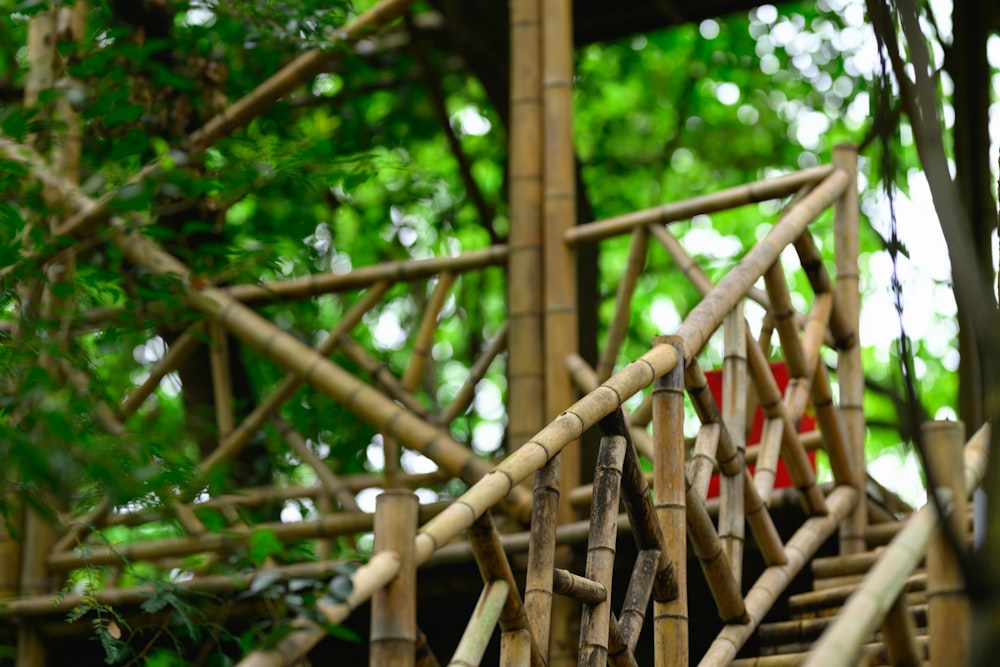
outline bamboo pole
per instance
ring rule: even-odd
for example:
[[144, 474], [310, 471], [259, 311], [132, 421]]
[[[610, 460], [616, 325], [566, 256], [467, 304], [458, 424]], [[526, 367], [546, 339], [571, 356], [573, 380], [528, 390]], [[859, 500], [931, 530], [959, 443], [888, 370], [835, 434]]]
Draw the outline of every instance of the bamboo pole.
[[[848, 184], [835, 205], [834, 227], [835, 233], [836, 276], [835, 297], [839, 307], [843, 309], [845, 324], [852, 331], [859, 332], [859, 273], [858, 264], [859, 242], [859, 222], [857, 184], [857, 148], [850, 144], [839, 144], [834, 147], [833, 163], [848, 175]], [[840, 407], [854, 475], [852, 477], [860, 494], [864, 495], [864, 458], [865, 420], [863, 411], [864, 379], [860, 351], [860, 336], [855, 336], [855, 345], [838, 353], [838, 382], [840, 390]], [[843, 554], [865, 551], [864, 534], [866, 515], [864, 507], [861, 503], [840, 530], [840, 543]]]
[[508, 429], [513, 447], [526, 441], [545, 424], [544, 379], [544, 345], [542, 315], [542, 293], [538, 286], [542, 284], [543, 171], [542, 144], [543, 130], [541, 54], [541, 0], [513, 0], [510, 4], [510, 112], [509, 211], [510, 223], [507, 277], [508, 318], [510, 322], [510, 339], [508, 359]]
[[450, 272], [443, 272], [438, 277], [438, 281], [424, 310], [421, 322], [408, 365], [401, 379], [401, 386], [409, 392], [414, 392], [417, 388], [431, 348], [439, 314], [445, 303], [449, 292], [455, 281], [456, 275]]
[[417, 638], [416, 609], [416, 568], [413, 549], [413, 538], [417, 527], [418, 497], [410, 491], [386, 490], [376, 498], [374, 537], [374, 552], [377, 554], [386, 550], [399, 556], [399, 571], [388, 585], [375, 591], [372, 597], [371, 627], [369, 661], [370, 667], [413, 667]]
[[452, 659], [448, 664], [455, 667], [478, 667], [487, 647], [504, 605], [509, 588], [507, 583], [503, 581], [495, 581], [489, 583], [485, 586], [474, 611]]
[[[843, 647], [857, 646], [865, 637], [876, 629], [890, 607], [904, 590], [908, 575], [919, 565], [940, 521], [933, 504], [927, 504], [907, 521], [905, 529], [895, 537], [889, 547], [877, 555], [877, 559], [854, 594], [844, 607], [837, 621], [833, 623], [821, 637], [807, 663], [808, 667], [820, 667], [849, 664], [841, 655]], [[989, 448], [990, 428], [985, 424], [969, 441], [964, 450], [964, 479], [958, 494], [947, 492], [949, 503], [966, 496], [980, 483], [985, 474]], [[942, 436], [941, 440], [954, 438], [953, 426], [930, 422], [927, 435]], [[836, 564], [837, 559], [828, 559], [814, 564], [814, 576], [817, 565], [821, 565], [824, 573]], [[870, 562], [872, 554], [859, 553], [839, 558], [845, 562], [849, 559], [859, 560], [865, 555]], [[960, 633], [940, 635], [943, 640], [955, 640], [963, 637]], [[930, 627], [932, 647], [939, 628]], [[860, 562], [852, 571], [865, 567], [869, 562]], [[951, 517], [960, 517], [958, 513], [952, 509]], [[933, 610], [928, 610], [933, 625]], [[934, 429], [942, 432], [931, 435]]]
[[399, 402], [412, 413], [425, 419], [429, 419], [430, 414], [413, 393], [405, 387], [399, 379], [381, 362], [370, 355], [362, 346], [345, 334], [342, 334], [337, 342], [338, 348], [355, 364], [371, 377], [379, 388], [384, 391], [386, 397]]
[[[639, 635], [642, 628], [661, 557], [659, 550], [653, 549], [641, 549], [635, 561], [619, 617], [619, 626], [625, 645], [629, 651], [633, 651], [637, 644]], [[615, 655], [609, 655], [612, 659]]]
[[[748, 619], [743, 598], [722, 544], [703, 502], [688, 483], [686, 491], [686, 521], [688, 537], [695, 555], [698, 559], [721, 618], [726, 623], [745, 623]], [[721, 508], [725, 511], [725, 502]]]
[[627, 440], [623, 435], [607, 435], [602, 438], [595, 471], [594, 496], [591, 508], [592, 525], [587, 550], [586, 577], [606, 590], [603, 599], [583, 605], [580, 635], [579, 664], [590, 665], [605, 665], [608, 656], [609, 626], [612, 613], [611, 600], [617, 535], [616, 526]]
[[472, 270], [501, 265], [509, 258], [507, 246], [497, 245], [481, 249], [471, 250], [453, 257], [438, 257], [390, 262], [362, 267], [344, 274], [325, 273], [256, 285], [235, 285], [223, 289], [233, 298], [248, 305], [310, 298], [324, 294], [353, 291], [371, 286], [381, 281], [400, 282], [412, 282], [448, 272], [458, 274]]
[[882, 627], [882, 632], [891, 660], [891, 664], [901, 667], [922, 667], [924, 659], [924, 654], [917, 642], [917, 630], [913, 614], [907, 605], [904, 596], [899, 596], [891, 605], [886, 614]]
[[700, 498], [706, 499], [712, 475], [714, 471], [721, 432], [721, 425], [716, 423], [709, 423], [701, 426], [696, 437], [692, 458], [689, 464], [689, 476], [692, 486]]
[[677, 584], [678, 595], [672, 601], [654, 601], [654, 663], [656, 667], [686, 667], [689, 660], [689, 642], [687, 584], [686, 504], [685, 449], [683, 437], [684, 364], [683, 339], [660, 336], [653, 341], [658, 345], [671, 345], [676, 351], [676, 366], [665, 375], [655, 380], [653, 391], [653, 422], [655, 447], [654, 454], [654, 496], [657, 516], [664, 539], [664, 549], [668, 558], [674, 565], [674, 579]]
[[[468, 408], [474, 399], [476, 385], [485, 375], [493, 361], [506, 349], [510, 326], [509, 321], [504, 323], [492, 341], [476, 360], [469, 372], [469, 376], [452, 401], [437, 415], [436, 422], [441, 425], [448, 425]], [[508, 366], [509, 368], [510, 351], [508, 349]]]
[[525, 589], [525, 607], [532, 635], [537, 639], [538, 647], [544, 661], [548, 662], [549, 654], [552, 606], [553, 574], [555, 563], [555, 540], [558, 512], [560, 469], [561, 458], [557, 455], [546, 456], [547, 461], [535, 476], [530, 529], [531, 539], [529, 547]]
[[836, 488], [827, 498], [829, 511], [827, 515], [810, 517], [796, 532], [786, 545], [787, 563], [780, 565], [772, 565], [765, 570], [751, 588], [745, 599], [749, 620], [746, 624], [728, 624], [720, 632], [700, 662], [700, 667], [716, 667], [730, 663], [783, 591], [816, 551], [836, 529], [839, 523], [853, 508], [858, 501], [858, 494], [853, 487], [842, 486]]
[[145, 380], [138, 386], [131, 389], [123, 399], [117, 411], [118, 419], [123, 422], [136, 412], [145, 400], [156, 391], [164, 377], [173, 371], [191, 355], [200, 343], [199, 336], [202, 330], [202, 323], [196, 323], [191, 326], [168, 346], [162, 358], [156, 362]]
[[631, 311], [631, 302], [638, 279], [644, 268], [648, 245], [648, 233], [646, 227], [637, 227], [633, 232], [628, 258], [624, 274], [618, 284], [615, 306], [615, 311], [608, 329], [605, 345], [596, 367], [597, 378], [599, 382], [608, 378], [613, 371], [619, 350], [627, 332]]
[[[293, 371], [342, 404], [378, 430], [396, 437], [402, 444], [425, 455], [451, 474], [473, 483], [490, 472], [491, 466], [441, 430], [402, 408], [373, 388], [362, 383], [349, 373], [320, 355], [316, 351], [280, 329], [219, 290], [210, 287], [199, 291], [188, 286], [188, 296], [191, 306], [221, 321], [223, 325], [252, 348], [289, 371]], [[114, 239], [130, 260], [157, 273], [171, 273], [183, 277], [188, 275], [187, 268], [143, 236], [134, 233]], [[509, 489], [514, 504], [522, 512], [529, 502], [523, 490]]]
[[629, 232], [635, 227], [657, 223], [664, 224], [692, 217], [699, 214], [706, 214], [766, 200], [779, 198], [794, 194], [804, 185], [823, 181], [835, 171], [832, 167], [824, 165], [762, 181], [738, 186], [718, 192], [635, 212], [604, 220], [585, 224], [568, 231], [565, 235], [568, 243], [592, 242]]
[[725, 352], [723, 372], [723, 419], [736, 446], [740, 475], [722, 475], [720, 482], [720, 497], [722, 502], [719, 520], [719, 537], [729, 564], [737, 595], [740, 591], [745, 533], [744, 527], [745, 523], [743, 476], [746, 444], [746, 427], [747, 419], [745, 398], [748, 387], [746, 371], [746, 356], [747, 332], [742, 300], [726, 318], [724, 325], [724, 344]]
[[[184, 143], [184, 150], [191, 152], [203, 151], [234, 131], [244, 126], [298, 86], [322, 71], [347, 50], [339, 48], [313, 49], [300, 55], [239, 100], [215, 116], [199, 129], [191, 134]], [[336, 32], [336, 42], [346, 47], [351, 46], [370, 33], [402, 15], [411, 4], [413, 0], [382, 0]], [[112, 201], [119, 195], [120, 189], [113, 189], [90, 206], [62, 224], [56, 232], [61, 235], [85, 234], [109, 217]], [[160, 160], [156, 159], [143, 167], [121, 187], [138, 184], [161, 170]]]
[[504, 581], [508, 586], [508, 597], [499, 619], [501, 630], [501, 664], [519, 666], [544, 667], [544, 660], [531, 632], [528, 617], [517, 588], [513, 573], [500, 536], [493, 521], [491, 512], [487, 510], [468, 529], [468, 539], [484, 584], [494, 581]]
[[[807, 230], [793, 243], [803, 270], [806, 274], [815, 294], [830, 293], [834, 292], [833, 284], [827, 272], [818, 249], [811, 234]], [[857, 343], [857, 330], [849, 320], [848, 314], [844, 312], [843, 307], [835, 300], [832, 306], [830, 317], [830, 330], [837, 349], [848, 349]]]
[[[965, 520], [968, 510], [967, 498], [969, 491], [963, 482], [962, 447], [965, 431], [962, 422], [939, 422], [922, 423], [921, 431], [925, 446], [929, 479], [939, 486], [931, 492], [941, 495], [941, 489], [947, 489], [952, 499], [951, 515], [941, 519], [942, 525], [927, 551], [929, 632], [930, 638], [930, 662], [932, 667], [940, 667], [966, 664], [971, 652], [971, 609], [959, 558], [955, 551], [955, 543], [962, 545], [967, 542]], [[950, 531], [951, 537], [943, 532]]]

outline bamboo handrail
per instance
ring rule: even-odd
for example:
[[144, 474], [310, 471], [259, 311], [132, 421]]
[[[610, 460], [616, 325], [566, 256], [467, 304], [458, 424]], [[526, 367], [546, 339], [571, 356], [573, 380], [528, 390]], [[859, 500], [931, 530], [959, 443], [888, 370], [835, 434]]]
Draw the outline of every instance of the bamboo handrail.
[[627, 232], [638, 226], [656, 223], [664, 224], [691, 217], [794, 194], [804, 185], [819, 182], [831, 175], [834, 170], [831, 166], [824, 165], [748, 184], [737, 186], [714, 193], [660, 206], [578, 226], [566, 232], [564, 236], [568, 243], [592, 242]]
[[[850, 653], [845, 647], [859, 646], [867, 634], [875, 631], [887, 612], [889, 607], [901, 592], [908, 576], [921, 562], [940, 519], [933, 504], [929, 503], [919, 510], [908, 520], [906, 526], [878, 556], [877, 561], [868, 572], [863, 581], [841, 611], [838, 619], [823, 633], [803, 667], [830, 667], [850, 664]], [[966, 493], [970, 493], [980, 483], [985, 472], [989, 454], [990, 426], [986, 423], [969, 440], [964, 449], [964, 484]]]

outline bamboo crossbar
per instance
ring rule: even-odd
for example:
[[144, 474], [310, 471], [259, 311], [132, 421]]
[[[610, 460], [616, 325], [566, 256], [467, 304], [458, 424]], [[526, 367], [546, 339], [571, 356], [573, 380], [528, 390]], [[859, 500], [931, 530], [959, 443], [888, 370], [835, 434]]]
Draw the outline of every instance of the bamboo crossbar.
[[[839, 619], [822, 635], [804, 666], [809, 667], [829, 667], [835, 665], [848, 665], [849, 651], [844, 651], [845, 647], [859, 646], [866, 636], [876, 630], [888, 611], [890, 606], [903, 590], [907, 578], [922, 560], [932, 536], [940, 520], [933, 504], [928, 504], [916, 512], [907, 522], [906, 526], [879, 555], [877, 561], [842, 610]], [[980, 428], [964, 447], [964, 479], [965, 489], [968, 494], [980, 483], [985, 472], [989, 451], [990, 428], [988, 424]]]
[[631, 231], [635, 227], [656, 223], [665, 224], [703, 214], [711, 213], [744, 205], [792, 195], [804, 185], [819, 182], [831, 175], [834, 171], [833, 167], [824, 165], [753, 183], [741, 185], [714, 193], [660, 206], [578, 226], [566, 232], [564, 236], [567, 243], [592, 242]]
[[[164, 538], [154, 541], [119, 544], [108, 546], [84, 545], [73, 551], [52, 552], [44, 561], [53, 572], [62, 572], [90, 565], [110, 565], [147, 560], [160, 559], [205, 552], [214, 552], [245, 544], [251, 533], [243, 529], [217, 533], [206, 533], [194, 536]], [[292, 523], [272, 522], [255, 525], [253, 530], [270, 530], [280, 541], [289, 542], [298, 540], [354, 534], [371, 530], [374, 515], [362, 512], [347, 512], [327, 515], [317, 519]], [[451, 502], [441, 502], [419, 506], [421, 520], [426, 521], [444, 512]]]
[[445, 272], [455, 274], [488, 267], [503, 265], [507, 259], [508, 250], [506, 245], [498, 245], [469, 251], [453, 257], [437, 257], [389, 262], [362, 267], [343, 274], [321, 273], [280, 281], [275, 281], [257, 285], [244, 284], [222, 288], [230, 297], [249, 305], [309, 298], [325, 294], [352, 291], [365, 288], [382, 281], [393, 283], [415, 281], [432, 277]]
[[816, 551], [833, 533], [859, 500], [859, 495], [853, 487], [843, 486], [834, 489], [827, 499], [828, 515], [809, 517], [784, 547], [788, 562], [781, 565], [772, 565], [765, 570], [750, 589], [745, 598], [749, 622], [745, 624], [730, 624], [725, 626], [713, 642], [705, 655], [699, 663], [699, 667], [716, 667], [730, 663], [740, 649], [753, 633], [779, 596]]

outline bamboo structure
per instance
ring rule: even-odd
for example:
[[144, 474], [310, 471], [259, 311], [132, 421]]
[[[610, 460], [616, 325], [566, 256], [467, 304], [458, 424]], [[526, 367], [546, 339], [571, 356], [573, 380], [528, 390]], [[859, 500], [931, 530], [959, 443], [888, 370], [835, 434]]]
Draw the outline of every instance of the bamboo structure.
[[[808, 660], [888, 653], [899, 664], [922, 662], [926, 642], [932, 665], [961, 661], [961, 641], [945, 650], [942, 639], [962, 636], [969, 624], [955, 563], [940, 540], [927, 558], [929, 574], [914, 573], [939, 518], [925, 507], [899, 528], [898, 505], [879, 507], [867, 496], [863, 461], [865, 432], [859, 322], [857, 153], [853, 146], [837, 146], [830, 164], [611, 218], [578, 225], [573, 137], [573, 6], [569, 0], [514, 0], [510, 5], [509, 237], [450, 257], [412, 259], [254, 284], [214, 285], [141, 230], [149, 222], [134, 213], [114, 213], [115, 187], [94, 198], [81, 190], [73, 142], [64, 142], [50, 161], [34, 146], [0, 137], [0, 156], [25, 166], [66, 212], [47, 227], [51, 237], [110, 245], [145, 275], [169, 280], [197, 321], [180, 326], [162, 358], [116, 404], [94, 401], [93, 420], [114, 437], [129, 438], [129, 419], [145, 413], [162, 380], [205, 352], [216, 436], [197, 461], [191, 479], [125, 507], [103, 498], [76, 512], [58, 506], [58, 523], [21, 507], [0, 536], [0, 618], [16, 632], [18, 667], [45, 664], [43, 623], [87, 605], [139, 607], [158, 589], [121, 583], [129, 567], [177, 573], [176, 596], [214, 595], [235, 604], [269, 582], [340, 580], [346, 591], [289, 620], [281, 638], [242, 657], [242, 667], [293, 665], [321, 643], [327, 631], [370, 602], [367, 658], [372, 665], [436, 665], [436, 638], [418, 629], [418, 567], [431, 573], [474, 561], [484, 588], [449, 650], [452, 665], [479, 665], [499, 627], [500, 663], [520, 667], [577, 664], [672, 667], [728, 665], [777, 604], [803, 616], [845, 602], [844, 621], [804, 617], [762, 633], [795, 648], [795, 657], [761, 656], [756, 665], [801, 660], [822, 630], [821, 643]], [[479, 336], [454, 396], [435, 395], [433, 352], [446, 306], [477, 271], [506, 271], [507, 321]], [[715, 285], [667, 225], [761, 201], [789, 198], [771, 229]], [[381, 438], [385, 462], [377, 473], [347, 474], [322, 452], [317, 437], [287, 415], [304, 385], [320, 392]], [[628, 259], [619, 271], [600, 352], [589, 364], [580, 356], [577, 254], [583, 245], [628, 234]], [[643, 352], [634, 354], [635, 295], [659, 246], [702, 297], [673, 332], [660, 332]], [[200, 154], [334, 62], [341, 49], [304, 52], [183, 141], [183, 149]], [[493, 461], [475, 453], [454, 422], [477, 407], [479, 386], [505, 363], [507, 380], [506, 449]], [[404, 284], [421, 314], [405, 333], [409, 359], [397, 369], [354, 331], [379, 313], [394, 286]], [[932, 465], [951, 489], [953, 532], [964, 537], [964, 493], [981, 480], [987, 436], [980, 432], [967, 445], [964, 487], [958, 466], [955, 427], [936, 425], [926, 432], [947, 459]], [[255, 438], [267, 439], [272, 457], [295, 466], [303, 476], [266, 487], [212, 486]], [[343, 312], [312, 345], [266, 317], [267, 306], [318, 297], [335, 300]], [[51, 275], [42, 313], [59, 324], [62, 349], [83, 329], [111, 326], [123, 309], [59, 301]], [[279, 368], [280, 378], [253, 406], [240, 406], [234, 385], [236, 345]], [[313, 548], [317, 562], [290, 564], [269, 555], [245, 573], [213, 573], [264, 533], [280, 548]], [[406, 12], [408, 0], [382, 0], [344, 26], [336, 38], [349, 48]], [[31, 96], [52, 85], [54, 46], [43, 38], [53, 16], [33, 18]], [[836, 275], [829, 276], [809, 224], [833, 207]], [[815, 295], [798, 313], [782, 261], [792, 247]], [[704, 656], [692, 655], [693, 624], [710, 605], [716, 612], [715, 639]], [[721, 395], [712, 395], [701, 352], [722, 329]], [[581, 485], [581, 439], [596, 427], [601, 437], [593, 485]], [[38, 363], [79, 395], [88, 396], [88, 379], [43, 356]], [[373, 531], [371, 557], [346, 574], [339, 543], [359, 547]], [[438, 471], [406, 475], [400, 464], [403, 448], [425, 455]], [[820, 484], [806, 452], [822, 447], [829, 457], [835, 483]], [[316, 512], [296, 522], [265, 515], [293, 500]], [[811, 561], [814, 591], [786, 597], [789, 582]], [[779, 342], [790, 382], [782, 389], [772, 370], [772, 337]], [[477, 189], [454, 132], [445, 130], [468, 190]], [[44, 258], [28, 248], [27, 258], [71, 274], [72, 253]], [[145, 541], [110, 537], [152, 524], [170, 535]], [[123, 180], [123, 188], [152, 180], [163, 168], [154, 161]], [[758, 340], [749, 332], [747, 298], [766, 309]], [[931, 638], [917, 637], [911, 605], [927, 606]], [[835, 561], [813, 558], [839, 529], [841, 553]], [[92, 592], [73, 588], [82, 572], [100, 572], [106, 579]], [[821, 350], [837, 350], [837, 397]], [[379, 489], [375, 513], [365, 512], [358, 492]], [[819, 431], [798, 433], [811, 401]], [[764, 416], [759, 443], [747, 445], [757, 409]], [[439, 89], [431, 92], [438, 121], [448, 123]], [[781, 464], [791, 476], [792, 489], [775, 488]], [[480, 217], [492, 215], [481, 193], [471, 193]], [[171, 315], [163, 305], [147, 304], [153, 322]], [[413, 488], [437, 494], [437, 502], [419, 504]], [[863, 549], [896, 536], [881, 556]], [[703, 577], [711, 598], [688, 594]], [[684, 438], [686, 407], [697, 419]], [[879, 626], [888, 648], [870, 643]], [[427, 81], [431, 61], [417, 54]], [[888, 527], [866, 525], [868, 514]]]

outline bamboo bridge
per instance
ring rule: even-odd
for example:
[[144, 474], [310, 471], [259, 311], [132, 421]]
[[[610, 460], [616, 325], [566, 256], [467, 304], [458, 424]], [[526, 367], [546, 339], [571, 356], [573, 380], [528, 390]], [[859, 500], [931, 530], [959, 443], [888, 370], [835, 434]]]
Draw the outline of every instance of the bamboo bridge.
[[[145, 379], [105, 416], [118, 429], [194, 347], [231, 335], [285, 372], [284, 381], [240, 424], [231, 423], [231, 407], [219, 406], [219, 445], [200, 462], [199, 480], [234, 458], [265, 425], [274, 424], [284, 439], [283, 451], [315, 469], [315, 485], [242, 489], [212, 498], [186, 492], [162, 500], [162, 510], [124, 511], [107, 503], [54, 525], [29, 509], [20, 542], [7, 535], [0, 544], [0, 623], [19, 667], [51, 664], [69, 633], [64, 616], [83, 603], [133, 611], [152, 594], [149, 586], [118, 585], [111, 576], [100, 590], [80, 594], [66, 583], [77, 571], [149, 563], [169, 567], [196, 553], [218, 559], [263, 528], [284, 543], [314, 541], [318, 553], [336, 554], [331, 543], [373, 531], [374, 551], [361, 565], [331, 557], [228, 575], [189, 572], [175, 587], [178, 595], [210, 595], [215, 611], [248, 592], [303, 579], [339, 588], [289, 620], [285, 636], [246, 654], [241, 667], [304, 664], [309, 655], [338, 664], [403, 665], [655, 665], [659, 667], [750, 665], [961, 664], [969, 622], [952, 552], [936, 531], [941, 521], [932, 506], [913, 512], [874, 485], [864, 470], [865, 424], [859, 324], [857, 151], [839, 144], [826, 165], [605, 220], [577, 224], [571, 113], [573, 45], [568, 0], [511, 1], [510, 230], [508, 243], [448, 257], [390, 263], [260, 285], [206, 286], [178, 259], [109, 210], [110, 197], [93, 200], [52, 173], [42, 155], [7, 140], [0, 143], [4, 157], [24, 163], [73, 207], [57, 233], [83, 238], [104, 225], [110, 241], [135, 265], [155, 274], [181, 276], [188, 305], [205, 316], [175, 341]], [[457, 278], [504, 266], [508, 288], [508, 323], [485, 345], [457, 397], [434, 414], [415, 396], [442, 309]], [[306, 382], [382, 433], [385, 473], [338, 477], [277, 412]], [[670, 223], [769, 200], [783, 204], [771, 229], [715, 285], [670, 230]], [[663, 251], [703, 297], [675, 331], [662, 332], [637, 359], [619, 358], [632, 316], [631, 300], [653, 247]], [[615, 237], [629, 238], [629, 262], [621, 268], [613, 314], [596, 367], [585, 362], [578, 351], [576, 274], [578, 249]], [[349, 338], [352, 332], [398, 283], [411, 283], [430, 294], [405, 372], [399, 378]], [[966, 498], [984, 475], [988, 436], [985, 428], [967, 440], [960, 424], [936, 422], [924, 425], [958, 534], [966, 527]], [[470, 407], [479, 381], [501, 357], [506, 358], [508, 454], [488, 461], [453, 436], [448, 426]], [[190, 137], [190, 145], [204, 149], [244, 124], [328, 63], [330, 51], [304, 54]], [[253, 310], [256, 305], [334, 293], [359, 295], [323, 342], [313, 348]], [[318, 518], [248, 525], [238, 508], [297, 498], [314, 499]], [[164, 519], [180, 526], [180, 536], [130, 544], [107, 543], [103, 529]], [[385, 0], [344, 28], [344, 40], [351, 44], [401, 15], [409, 2]], [[790, 247], [814, 294], [807, 313], [795, 310], [785, 273]], [[699, 356], [718, 330], [724, 341], [721, 393], [713, 392]], [[420, 505], [412, 487], [459, 478], [467, 490], [449, 501]], [[823, 263], [810, 224], [831, 208], [835, 271]], [[436, 473], [409, 476], [398, 469], [400, 448], [419, 452], [438, 465]], [[809, 455], [820, 448], [829, 460], [834, 482], [819, 485]], [[749, 332], [744, 308], [752, 300], [767, 311], [759, 339]], [[363, 488], [383, 488], [374, 514], [360, 511], [354, 495]], [[212, 370], [223, 401], [228, 359], [214, 344]], [[222, 529], [207, 530], [198, 513], [209, 506], [230, 520]], [[586, 439], [600, 440], [592, 473], [583, 471]], [[779, 344], [788, 382], [777, 381], [770, 361]], [[336, 626], [354, 628], [364, 639], [360, 646], [336, 637]], [[754, 411], [764, 414], [758, 443], [747, 444]], [[821, 354], [824, 345], [837, 355], [835, 386]], [[241, 606], [236, 625], [261, 612], [260, 604]], [[790, 476], [790, 488], [775, 485], [780, 473]], [[334, 354], [362, 370], [349, 372]], [[799, 432], [806, 413], [814, 428]], [[157, 171], [151, 163], [133, 181]]]

